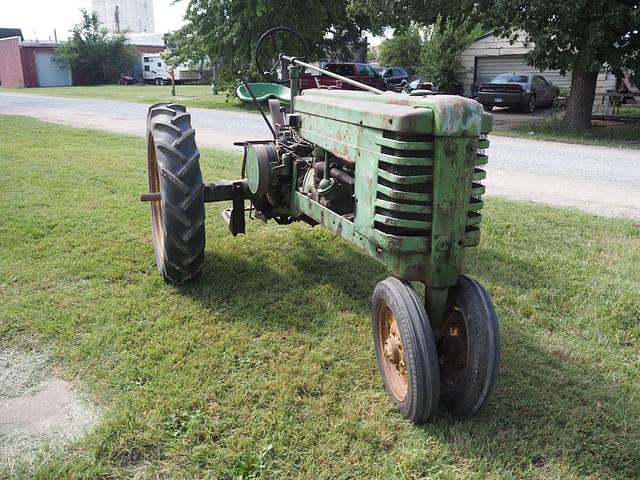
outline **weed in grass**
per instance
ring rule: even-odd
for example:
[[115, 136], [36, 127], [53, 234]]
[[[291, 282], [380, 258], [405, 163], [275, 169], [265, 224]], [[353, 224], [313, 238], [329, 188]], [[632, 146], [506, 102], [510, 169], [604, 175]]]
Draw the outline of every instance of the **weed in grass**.
[[[370, 330], [370, 296], [375, 284], [389, 274], [382, 266], [327, 231], [298, 224], [286, 227], [249, 221], [247, 236], [231, 237], [219, 213], [226, 205], [208, 205], [205, 272], [200, 282], [178, 288], [164, 284], [154, 266], [147, 209], [136, 200], [146, 184], [143, 139], [54, 126], [18, 117], [0, 117], [0, 328], [1, 343], [12, 344], [27, 335], [50, 348], [56, 364], [65, 374], [82, 379], [105, 413], [94, 432], [61, 452], [40, 460], [37, 478], [238, 478], [616, 478], [635, 478], [640, 464], [640, 342], [640, 230], [634, 222], [593, 217], [579, 212], [487, 198], [481, 245], [467, 252], [466, 271], [485, 285], [494, 298], [501, 324], [503, 355], [496, 393], [480, 416], [465, 421], [441, 417], [422, 427], [407, 423], [388, 400], [376, 370]], [[237, 156], [213, 151], [201, 152], [204, 179], [236, 178], [242, 160]]]

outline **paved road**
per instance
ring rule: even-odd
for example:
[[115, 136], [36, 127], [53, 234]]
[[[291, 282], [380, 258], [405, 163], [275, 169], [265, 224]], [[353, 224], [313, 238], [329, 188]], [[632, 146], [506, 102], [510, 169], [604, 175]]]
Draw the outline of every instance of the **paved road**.
[[[640, 218], [640, 152], [636, 150], [565, 144], [492, 136], [489, 152], [490, 160], [486, 182], [488, 194], [578, 208], [594, 214]], [[73, 99], [0, 93], [0, 114], [12, 114], [25, 115], [56, 123], [79, 127], [103, 129], [115, 132], [143, 135], [146, 105], [102, 100]], [[240, 140], [269, 138], [269, 132], [259, 116], [251, 113], [233, 112], [191, 108], [191, 113], [199, 144], [208, 147], [234, 149], [232, 142]]]

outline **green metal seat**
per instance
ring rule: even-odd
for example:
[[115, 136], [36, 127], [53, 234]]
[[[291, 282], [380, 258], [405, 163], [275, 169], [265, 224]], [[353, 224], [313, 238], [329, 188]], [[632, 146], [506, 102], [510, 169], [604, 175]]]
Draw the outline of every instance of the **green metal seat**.
[[[291, 103], [291, 89], [283, 85], [268, 83], [248, 83], [250, 88], [257, 101], [262, 102], [266, 101], [271, 98], [275, 98], [285, 103]], [[241, 84], [237, 89], [237, 96], [244, 102], [249, 103], [253, 101], [249, 92], [244, 84]]]

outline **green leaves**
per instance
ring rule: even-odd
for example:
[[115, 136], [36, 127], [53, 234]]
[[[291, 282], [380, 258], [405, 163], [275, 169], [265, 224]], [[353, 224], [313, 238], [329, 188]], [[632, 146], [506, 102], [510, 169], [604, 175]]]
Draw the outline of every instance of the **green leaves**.
[[330, 0], [322, 2], [311, 0], [302, 0], [295, 2], [273, 2], [266, 0], [189, 0], [186, 16], [187, 24], [175, 34], [174, 38], [178, 44], [177, 53], [183, 59], [198, 59], [204, 55], [208, 55], [212, 62], [220, 61], [220, 81], [235, 82], [238, 70], [242, 69], [255, 72], [253, 57], [257, 40], [262, 33], [275, 26], [289, 26], [298, 31], [307, 43], [312, 59], [331, 56], [344, 57], [348, 52], [348, 45], [361, 46], [362, 30], [368, 28], [368, 18], [348, 8], [349, 1], [343, 0]]
[[379, 59], [382, 64], [390, 66], [414, 66], [419, 64], [422, 47], [422, 39], [420, 33], [420, 26], [413, 24], [403, 30], [397, 30], [392, 38], [386, 40], [380, 45], [379, 52]]
[[459, 21], [438, 16], [434, 24], [427, 29], [426, 40], [422, 52], [419, 71], [427, 79], [437, 85], [439, 90], [449, 93], [458, 93], [459, 79], [465, 71], [460, 58], [461, 53], [476, 39], [482, 34], [482, 30], [469, 18]]
[[86, 9], [81, 9], [82, 20], [70, 30], [71, 36], [56, 52], [56, 61], [70, 66], [74, 74], [74, 84], [88, 84], [111, 83], [117, 80], [121, 74], [129, 70], [134, 64], [136, 57], [134, 50], [129, 46], [126, 34], [122, 33], [110, 34], [106, 29], [101, 27], [101, 22], [96, 12], [89, 13]]

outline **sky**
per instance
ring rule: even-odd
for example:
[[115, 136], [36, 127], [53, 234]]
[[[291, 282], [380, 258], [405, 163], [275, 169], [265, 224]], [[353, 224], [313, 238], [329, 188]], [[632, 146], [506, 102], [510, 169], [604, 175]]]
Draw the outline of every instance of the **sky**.
[[[65, 40], [68, 36], [68, 32], [80, 19], [80, 8], [91, 9], [92, 0], [0, 0], [0, 28], [21, 28], [25, 40], [54, 41], [54, 28], [56, 31], [58, 40]], [[155, 29], [156, 33], [164, 33], [178, 29], [183, 23], [183, 17], [189, 0], [182, 0], [172, 6], [173, 0], [153, 0], [154, 8]], [[379, 45], [384, 38], [367, 35], [370, 45]], [[385, 37], [389, 37], [391, 32], [385, 32]]]
[[[21, 28], [25, 39], [45, 41], [54, 40], [54, 27], [57, 31], [58, 41], [67, 38], [70, 28], [80, 20], [80, 8], [91, 9], [92, 0], [0, 0], [0, 27], [7, 28]], [[155, 25], [156, 33], [163, 33], [177, 29], [183, 24], [182, 20], [188, 1], [184, 0], [175, 5], [171, 5], [173, 0], [153, 0]]]

